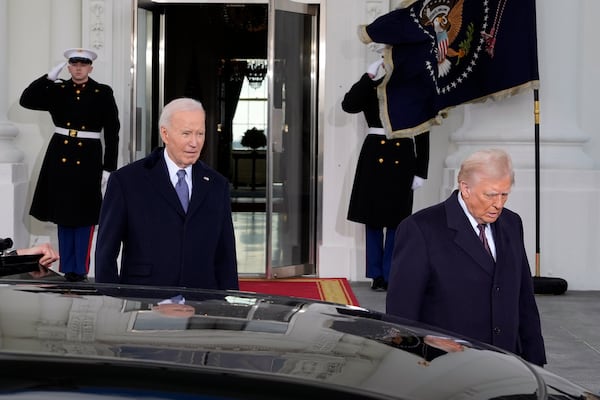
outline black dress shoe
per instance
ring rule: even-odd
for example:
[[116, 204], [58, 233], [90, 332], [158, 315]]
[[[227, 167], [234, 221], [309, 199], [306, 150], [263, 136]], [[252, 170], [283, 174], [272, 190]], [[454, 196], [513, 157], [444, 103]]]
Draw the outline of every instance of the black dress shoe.
[[377, 291], [383, 291], [387, 290], [387, 284], [384, 279], [384, 278], [380, 276], [374, 279], [373, 280], [371, 287], [372, 290]]
[[79, 282], [86, 281], [88, 276], [71, 272], [70, 272], [64, 274], [65, 279], [70, 282]]

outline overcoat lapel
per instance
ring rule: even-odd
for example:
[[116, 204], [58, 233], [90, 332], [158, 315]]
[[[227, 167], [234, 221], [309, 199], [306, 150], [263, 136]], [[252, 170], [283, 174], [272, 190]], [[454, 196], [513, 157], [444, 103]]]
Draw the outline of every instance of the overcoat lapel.
[[454, 240], [458, 247], [462, 248], [468, 256], [472, 258], [486, 273], [493, 275], [495, 264], [493, 259], [487, 252], [478, 238], [469, 222], [468, 218], [464, 213], [458, 202], [458, 191], [455, 191], [451, 197], [446, 200], [445, 205], [447, 218], [448, 228], [455, 231], [455, 236]]
[[199, 209], [205, 198], [210, 188], [212, 176], [209, 174], [207, 170], [199, 160], [197, 163], [193, 165], [192, 172], [193, 185], [192, 186], [192, 192], [190, 204], [188, 211], [188, 215], [191, 215]]
[[169, 206], [175, 210], [184, 218], [186, 213], [185, 213], [168, 175], [168, 170], [163, 155], [164, 148], [161, 148], [154, 151], [145, 163], [148, 173], [148, 178], [151, 184], [159, 195], [166, 201]]

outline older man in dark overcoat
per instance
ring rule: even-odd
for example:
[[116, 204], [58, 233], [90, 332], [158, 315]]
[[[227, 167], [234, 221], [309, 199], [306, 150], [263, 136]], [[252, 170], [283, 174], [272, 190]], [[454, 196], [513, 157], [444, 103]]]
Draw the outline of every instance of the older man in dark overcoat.
[[524, 246], [523, 227], [520, 216], [504, 207], [514, 180], [512, 163], [507, 153], [501, 150], [492, 149], [475, 152], [464, 161], [458, 175], [458, 188], [446, 201], [415, 213], [401, 222], [397, 228], [386, 306], [387, 313], [442, 328], [510, 351], [535, 364], [542, 365], [547, 363], [538, 309], [534, 297], [532, 277]]

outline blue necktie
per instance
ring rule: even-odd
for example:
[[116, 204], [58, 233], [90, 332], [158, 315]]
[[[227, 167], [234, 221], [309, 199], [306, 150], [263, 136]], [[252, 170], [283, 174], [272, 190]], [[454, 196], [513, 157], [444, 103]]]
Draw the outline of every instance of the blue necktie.
[[177, 171], [178, 180], [175, 186], [176, 191], [183, 208], [185, 212], [187, 212], [189, 201], [189, 189], [186, 180], [185, 181], [186, 172], [183, 168]]

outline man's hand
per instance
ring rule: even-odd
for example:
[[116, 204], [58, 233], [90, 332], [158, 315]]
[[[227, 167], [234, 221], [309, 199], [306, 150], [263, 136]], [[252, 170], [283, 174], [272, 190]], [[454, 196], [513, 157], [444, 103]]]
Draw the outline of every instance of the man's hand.
[[20, 249], [16, 250], [18, 255], [32, 255], [41, 254], [42, 256], [39, 261], [40, 265], [47, 268], [51, 266], [51, 264], [59, 259], [59, 255], [49, 243], [44, 243], [28, 248]]
[[49, 71], [46, 78], [52, 81], [56, 81], [57, 80], [59, 75], [62, 70], [67, 64], [66, 60], [65, 62], [62, 62], [54, 67]]

